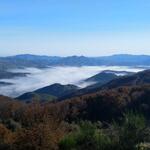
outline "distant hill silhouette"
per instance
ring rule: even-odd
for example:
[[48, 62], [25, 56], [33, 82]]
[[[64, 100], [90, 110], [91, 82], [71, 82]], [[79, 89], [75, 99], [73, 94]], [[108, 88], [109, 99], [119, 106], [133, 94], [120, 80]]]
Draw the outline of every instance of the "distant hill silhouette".
[[83, 89], [78, 89], [80, 90], [76, 91], [75, 92], [70, 94], [63, 98], [63, 99], [70, 98], [76, 96], [78, 96], [90, 93], [96, 92], [96, 91], [116, 88], [124, 86], [134, 86], [141, 85], [150, 84], [150, 70], [145, 70], [147, 71], [143, 71], [138, 73], [131, 74], [133, 75], [122, 76], [112, 80], [107, 83], [102, 85], [100, 82], [100, 84], [98, 83], [94, 84], [91, 86], [89, 86]]
[[150, 65], [150, 56], [144, 55], [127, 55], [127, 54], [107, 56], [97, 57], [93, 57], [75, 56], [64, 57], [50, 56], [42, 56], [26, 54], [25, 55], [21, 55], [5, 57], [0, 57], [0, 70], [4, 70], [12, 68], [29, 67], [36, 67], [40, 68], [40, 67], [57, 66], [99, 66], [103, 65], [110, 66], [116, 65], [121, 66], [140, 66], [138, 65], [146, 66]]
[[140, 72], [132, 75], [120, 77], [121, 78], [115, 79], [113, 80], [103, 86], [104, 90], [106, 87], [106, 89], [115, 88], [122, 86], [132, 86], [139, 85], [150, 84], [150, 70], [146, 70], [141, 72]]
[[[18, 97], [17, 98], [17, 99], [22, 100], [28, 102], [29, 102], [36, 99], [40, 101], [50, 101], [58, 99], [60, 99], [67, 96], [72, 94], [73, 93], [79, 90], [79, 88], [77, 86], [73, 85], [62, 85], [57, 83], [55, 84], [41, 88], [35, 91], [26, 93]], [[96, 87], [96, 85], [101, 86], [99, 85], [103, 85], [107, 83], [113, 79], [118, 78], [118, 76], [113, 73], [108, 73], [102, 72], [100, 73], [95, 75], [83, 81], [84, 82], [93, 82], [97, 84], [95, 84], [90, 86], [89, 88]]]
[[38, 100], [42, 102], [46, 101], [50, 101], [55, 100], [59, 98], [69, 94], [75, 91], [77, 91], [78, 87], [77, 86], [68, 84], [69, 85], [62, 85], [57, 83], [49, 86], [47, 86], [32, 92], [26, 93], [16, 98], [16, 99], [28, 102], [30, 102], [34, 100]]
[[113, 73], [108, 73], [103, 72], [99, 73], [83, 81], [87, 82], [91, 82], [98, 83], [100, 85], [101, 84], [102, 85], [109, 82], [110, 81], [116, 78], [118, 78], [118, 76]]
[[8, 79], [16, 77], [24, 77], [28, 75], [30, 73], [18, 73], [20, 72], [16, 73], [12, 72], [3, 70], [0, 70], [0, 79]]

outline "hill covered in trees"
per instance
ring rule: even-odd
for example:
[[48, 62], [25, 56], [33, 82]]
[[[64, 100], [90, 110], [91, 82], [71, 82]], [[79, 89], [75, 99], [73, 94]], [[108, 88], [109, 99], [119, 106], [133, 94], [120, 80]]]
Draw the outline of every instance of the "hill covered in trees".
[[16, 98], [16, 99], [26, 102], [32, 102], [34, 100], [39, 100], [40, 102], [49, 101], [53, 101], [60, 98], [65, 96], [66, 95], [71, 94], [73, 92], [78, 90], [80, 88], [74, 85], [62, 85], [57, 83], [55, 84], [41, 88], [37, 90], [32, 92], [26, 93]]
[[128, 75], [116, 77], [113, 79], [107, 82], [107, 80], [105, 84], [102, 84], [98, 82], [92, 85], [74, 92], [69, 95], [68, 95], [62, 99], [70, 98], [72, 97], [84, 95], [90, 93], [94, 93], [98, 91], [110, 89], [112, 89], [124, 86], [130, 86], [128, 87], [132, 86], [141, 85], [150, 84], [150, 70], [144, 70], [146, 71], [142, 71], [137, 73], [133, 73]]

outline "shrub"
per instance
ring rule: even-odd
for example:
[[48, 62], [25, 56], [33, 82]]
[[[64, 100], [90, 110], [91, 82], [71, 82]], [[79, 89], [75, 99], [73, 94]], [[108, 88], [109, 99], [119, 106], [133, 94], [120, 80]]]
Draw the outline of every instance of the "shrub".
[[60, 149], [65, 150], [70, 150], [74, 148], [75, 148], [77, 143], [76, 142], [77, 139], [75, 138], [77, 138], [75, 134], [73, 134], [71, 135], [66, 136], [60, 141], [59, 145]]
[[140, 143], [149, 142], [150, 138], [149, 129], [147, 126], [145, 118], [140, 114], [130, 112], [125, 114], [121, 122], [119, 123], [114, 122], [107, 127], [108, 128], [102, 128], [98, 126], [95, 123], [93, 124], [90, 122], [85, 121], [85, 122], [82, 121], [79, 125], [78, 130], [71, 133], [63, 138], [60, 142], [60, 149], [65, 150], [83, 150], [81, 149], [91, 150], [138, 150], [139, 148]]

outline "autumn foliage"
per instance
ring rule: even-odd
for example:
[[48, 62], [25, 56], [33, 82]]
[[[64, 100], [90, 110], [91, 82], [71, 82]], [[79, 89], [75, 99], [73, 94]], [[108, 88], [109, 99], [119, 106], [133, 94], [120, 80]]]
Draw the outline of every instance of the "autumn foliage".
[[[5, 150], [52, 150], [63, 149], [68, 150], [77, 149], [90, 149], [90, 143], [94, 148], [99, 150], [103, 150], [102, 147], [104, 147], [104, 150], [109, 150], [108, 145], [119, 144], [117, 140], [120, 140], [121, 144], [125, 147], [128, 143], [133, 142], [136, 147], [137, 145], [145, 142], [149, 142], [147, 133], [149, 133], [149, 126], [141, 117], [137, 117], [132, 116], [132, 120], [129, 116], [130, 122], [119, 120], [124, 117], [124, 113], [132, 111], [141, 114], [145, 117], [145, 120], [149, 120], [150, 106], [150, 86], [148, 85], [143, 86], [127, 87], [122, 87], [110, 90], [104, 91], [100, 91], [93, 93], [58, 102], [52, 102], [42, 103], [35, 102], [28, 104], [24, 103], [11, 99], [7, 97], [0, 96], [0, 149]], [[136, 137], [135, 141], [130, 141], [129, 136]], [[133, 120], [137, 121], [137, 126], [131, 121]], [[85, 124], [87, 120], [91, 123]], [[127, 150], [130, 150], [130, 147], [126, 147]], [[119, 139], [113, 137], [117, 137], [120, 136]], [[115, 138], [115, 141], [111, 140]], [[118, 150], [122, 150], [118, 148]]]

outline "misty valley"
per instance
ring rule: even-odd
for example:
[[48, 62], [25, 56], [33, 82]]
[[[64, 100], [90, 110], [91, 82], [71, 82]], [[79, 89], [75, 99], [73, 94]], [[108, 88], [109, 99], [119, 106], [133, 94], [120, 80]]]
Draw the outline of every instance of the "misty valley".
[[40, 88], [51, 85], [57, 83], [63, 84], [64, 85], [68, 84], [72, 84], [77, 86], [81, 88], [94, 84], [96, 81], [85, 80], [99, 73], [103, 72], [115, 74], [115, 75], [120, 76], [126, 75], [132, 73], [134, 73], [145, 70], [145, 68], [139, 67], [116, 66], [96, 66], [70, 67], [64, 67], [60, 66], [58, 67], [50, 67], [45, 69], [35, 68], [30, 68], [18, 69], [10, 70], [10, 75], [14, 73], [14, 74], [18, 75], [16, 76], [8, 77], [10, 78], [5, 80], [6, 76], [0, 79], [0, 94], [7, 96], [14, 97], [16, 97], [27, 92], [31, 92]]
[[61, 57], [43, 56], [24, 54], [26, 55], [21, 55], [5, 57], [0, 57], [0, 94], [7, 96], [13, 97], [17, 97], [27, 92], [32, 92], [35, 90], [57, 83], [64, 85], [69, 84], [75, 85], [80, 88], [84, 88], [93, 84], [96, 84], [97, 81], [87, 80], [91, 77], [102, 72], [104, 73], [113, 74], [118, 75], [116, 76], [130, 75], [130, 74], [145, 70], [150, 68], [150, 64], [149, 63], [150, 57], [142, 55], [138, 57], [139, 56], [133, 55], [116, 55], [105, 57], [89, 57], [79, 56]]
[[150, 56], [137, 55], [116, 55], [105, 57], [86, 57], [82, 56], [56, 57], [32, 55], [21, 55], [5, 57], [0, 57], [0, 149], [5, 150], [82, 150], [80, 149], [95, 150], [148, 150], [150, 141], [150, 100]]

